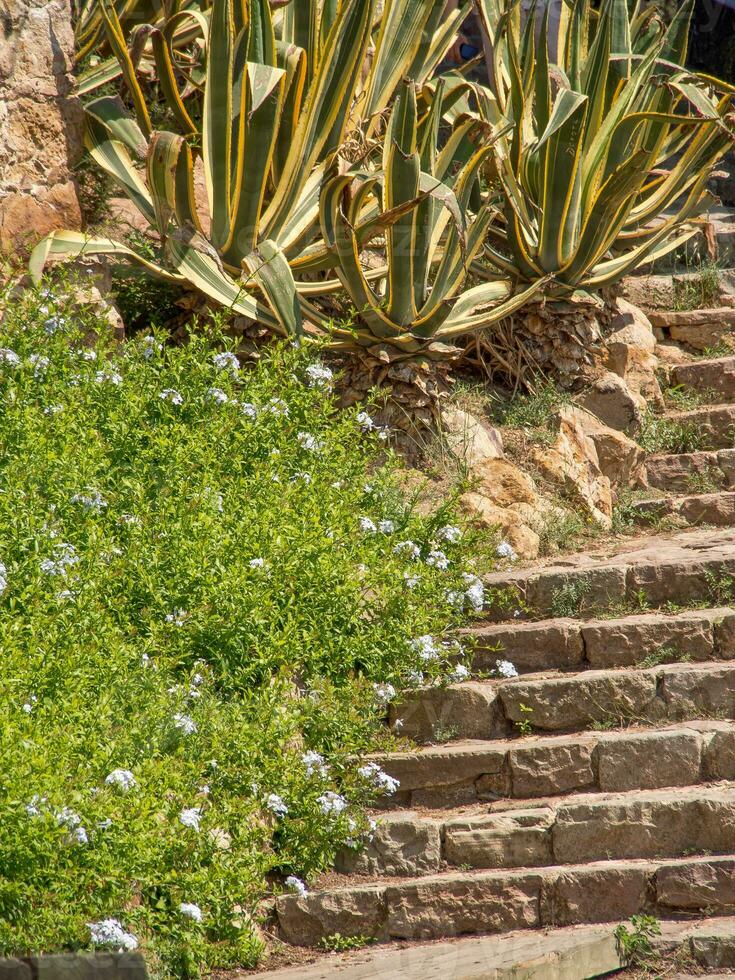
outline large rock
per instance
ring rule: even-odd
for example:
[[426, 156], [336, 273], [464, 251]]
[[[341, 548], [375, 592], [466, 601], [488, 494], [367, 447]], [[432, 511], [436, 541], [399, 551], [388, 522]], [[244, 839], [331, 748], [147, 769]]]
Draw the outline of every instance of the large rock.
[[577, 403], [593, 414], [603, 423], [613, 429], [633, 435], [640, 429], [646, 407], [645, 400], [632, 392], [623, 378], [611, 371], [606, 371], [590, 382], [588, 386], [576, 399]]
[[610, 479], [602, 473], [595, 443], [585, 432], [579, 415], [573, 407], [565, 406], [559, 411], [556, 421], [558, 432], [555, 442], [549, 447], [534, 447], [531, 458], [548, 479], [561, 485], [567, 494], [584, 507], [596, 522], [605, 527], [610, 527], [612, 511], [612, 493]]
[[443, 437], [447, 448], [458, 460], [472, 470], [486, 460], [494, 460], [503, 457], [503, 445], [502, 438], [498, 430], [482, 423], [474, 416], [460, 409], [447, 407], [442, 411]]
[[640, 481], [643, 472], [645, 453], [639, 445], [620, 431], [605, 424], [591, 413], [582, 409], [567, 409], [567, 413], [572, 413], [586, 435], [594, 442], [598, 457], [600, 470], [610, 481], [613, 488], [625, 488], [636, 486]]
[[540, 538], [538, 533], [521, 519], [514, 511], [494, 505], [488, 498], [477, 492], [469, 492], [460, 497], [460, 506], [474, 524], [482, 527], [498, 529], [504, 539], [520, 558], [534, 558], [538, 556], [540, 545]]
[[644, 399], [650, 407], [663, 407], [663, 398], [657, 377], [658, 361], [655, 354], [656, 340], [651, 322], [642, 310], [619, 297], [614, 303], [615, 313], [611, 322], [611, 329], [605, 341], [607, 351], [606, 367], [622, 378], [633, 393]]
[[454, 865], [469, 865], [475, 868], [508, 868], [537, 867], [554, 863], [551, 845], [551, 829], [554, 822], [554, 812], [549, 808], [539, 807], [527, 810], [515, 810], [510, 813], [480, 814], [448, 821], [443, 827], [444, 851], [447, 860]]
[[336, 866], [337, 871], [366, 875], [381, 874], [393, 876], [409, 876], [428, 873], [439, 870], [441, 860], [440, 823], [418, 818], [415, 813], [403, 811], [380, 817], [371, 840], [361, 850], [345, 849], [338, 855]]
[[7, 251], [27, 248], [42, 236], [57, 228], [79, 228], [81, 219], [76, 189], [70, 170], [82, 153], [82, 108], [75, 95], [72, 73], [74, 47], [70, 4], [61, 0], [11, 0], [5, 3], [0, 31], [0, 249]]
[[669, 311], [651, 314], [651, 322], [673, 340], [697, 351], [701, 351], [718, 346], [722, 341], [735, 348], [735, 309], [724, 307], [711, 309], [673, 312]]

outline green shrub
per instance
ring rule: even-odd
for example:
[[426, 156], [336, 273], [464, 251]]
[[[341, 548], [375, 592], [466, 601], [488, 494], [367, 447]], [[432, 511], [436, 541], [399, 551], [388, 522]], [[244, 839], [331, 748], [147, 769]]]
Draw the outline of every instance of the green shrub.
[[[53, 295], [30, 293], [8, 304], [0, 331], [0, 643], [3, 659], [0, 690], [0, 954], [91, 947], [90, 924], [114, 918], [141, 944], [156, 976], [192, 977], [204, 968], [255, 964], [260, 954], [256, 911], [271, 882], [293, 875], [305, 880], [330, 864], [339, 846], [362, 839], [370, 829], [363, 808], [385, 775], [359, 766], [358, 754], [378, 744], [387, 699], [424, 676], [437, 681], [456, 663], [456, 646], [445, 646], [467, 603], [478, 603], [478, 584], [464, 559], [471, 541], [454, 527], [448, 506], [422, 517], [408, 508], [397, 488], [394, 463], [375, 465], [384, 445], [364, 415], [337, 413], [315, 351], [282, 346], [247, 373], [221, 347], [217, 329], [200, 332], [184, 347], [164, 346], [150, 336], [117, 347], [95, 320], [75, 314]], [[83, 345], [93, 329], [100, 337], [93, 348]]]

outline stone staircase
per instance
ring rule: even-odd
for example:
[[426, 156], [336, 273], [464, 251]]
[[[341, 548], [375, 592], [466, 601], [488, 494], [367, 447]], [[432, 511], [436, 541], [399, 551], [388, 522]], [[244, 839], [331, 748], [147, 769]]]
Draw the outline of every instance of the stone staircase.
[[[669, 422], [697, 432], [704, 448], [701, 452], [654, 455], [647, 460], [647, 479], [651, 490], [663, 492], [663, 496], [638, 502], [634, 507], [643, 523], [668, 517], [686, 525], [735, 526], [735, 402], [735, 356], [679, 364], [672, 369], [670, 379], [672, 384], [696, 393], [710, 403], [688, 411], [669, 412], [666, 417]], [[703, 492], [692, 492], [703, 487], [707, 489]]]
[[[735, 533], [720, 525], [617, 541], [615, 545], [486, 576], [486, 616], [466, 634], [473, 646], [475, 680], [417, 691], [390, 711], [388, 722], [420, 747], [374, 758], [401, 786], [380, 811], [374, 839], [361, 853], [343, 853], [335, 873], [325, 876], [306, 896], [284, 895], [276, 903], [277, 927], [285, 943], [314, 947], [333, 935], [407, 944], [433, 941], [437, 962], [462, 962], [462, 977], [585, 977], [618, 968], [575, 952], [562, 970], [546, 961], [530, 972], [497, 972], [467, 965], [477, 945], [508, 937], [546, 934], [552, 949], [565, 949], [569, 930], [598, 929], [642, 913], [659, 917], [670, 935], [715, 916], [719, 927], [709, 931], [711, 960], [697, 967], [735, 968], [735, 874]], [[686, 489], [686, 475], [711, 464], [719, 472], [717, 493], [672, 495], [679, 508], [711, 526], [735, 523], [710, 517], [735, 513], [734, 403], [682, 413], [706, 430], [711, 451], [650, 459], [650, 484], [673, 492]], [[735, 402], [735, 358], [697, 362], [678, 369], [691, 387], [714, 391]], [[451, 975], [427, 970], [420, 946], [403, 946], [401, 956], [380, 968], [352, 966], [346, 977]], [[498, 678], [497, 660], [510, 660], [519, 676]]]

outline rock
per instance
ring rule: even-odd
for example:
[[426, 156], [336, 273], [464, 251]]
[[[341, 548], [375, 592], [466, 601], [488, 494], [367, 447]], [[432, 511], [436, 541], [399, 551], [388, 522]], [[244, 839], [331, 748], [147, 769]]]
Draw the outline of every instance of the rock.
[[304, 897], [293, 895], [280, 896], [276, 902], [276, 912], [281, 934], [285, 941], [300, 946], [316, 945], [322, 938], [338, 933], [343, 936], [384, 936], [386, 912], [384, 901], [384, 886], [366, 884], [334, 891], [313, 892]]
[[698, 910], [707, 909], [710, 915], [722, 910], [735, 908], [735, 861], [731, 858], [708, 858], [698, 862], [690, 862], [660, 868], [656, 875], [656, 892], [658, 904], [668, 910]]
[[599, 788], [604, 792], [621, 792], [643, 788], [651, 789], [682, 785], [691, 785], [699, 782], [702, 749], [700, 738], [696, 732], [677, 732], [655, 731], [630, 736], [622, 740], [618, 736], [601, 735], [598, 742], [597, 755]]
[[567, 494], [577, 500], [600, 525], [609, 528], [611, 524], [612, 506], [612, 493], [610, 481], [601, 471], [595, 442], [585, 434], [583, 427], [573, 408], [564, 406], [557, 415], [558, 434], [555, 442], [549, 447], [534, 447], [531, 454], [533, 460], [547, 479], [562, 485]]
[[541, 903], [541, 915], [543, 924], [547, 926], [565, 926], [588, 922], [613, 921], [622, 921], [646, 908], [648, 887], [649, 870], [646, 865], [632, 865], [626, 862], [618, 862], [599, 869], [594, 866], [570, 870], [559, 874], [546, 883], [543, 889]]
[[661, 328], [672, 340], [685, 345], [696, 351], [701, 351], [717, 346], [722, 342], [726, 342], [735, 349], [735, 308], [720, 307], [708, 310], [651, 313], [651, 321], [653, 325]]
[[477, 525], [489, 528], [497, 528], [505, 541], [509, 543], [517, 555], [522, 558], [534, 558], [538, 556], [540, 545], [540, 538], [537, 532], [522, 521], [514, 511], [497, 506], [480, 493], [468, 492], [461, 497], [459, 503], [465, 514]]
[[656, 342], [651, 321], [640, 308], [622, 298], [618, 298], [613, 302], [614, 314], [610, 324], [610, 329], [605, 341], [609, 357], [613, 362], [619, 353], [623, 358], [627, 355], [624, 349], [630, 346], [638, 347], [650, 353], [655, 352]]
[[613, 488], [625, 488], [636, 486], [640, 481], [644, 469], [645, 454], [642, 448], [633, 440], [627, 437], [624, 433], [605, 424], [588, 411], [578, 408], [570, 408], [565, 410], [578, 421], [585, 434], [594, 442], [598, 457], [600, 470], [609, 480]]
[[732, 717], [735, 704], [735, 689], [731, 666], [719, 666], [705, 671], [694, 666], [690, 667], [683, 665], [675, 671], [665, 671], [660, 694], [666, 703], [668, 717], [673, 720], [702, 716], [702, 711], [713, 717]]
[[498, 507], [505, 508], [518, 503], [526, 503], [534, 506], [538, 504], [539, 496], [535, 483], [531, 477], [507, 460], [495, 458], [486, 460], [475, 468], [475, 475], [479, 477], [480, 481], [477, 491]]
[[707, 778], [714, 780], [735, 780], [735, 730], [714, 732], [705, 745], [704, 752], [704, 767]]
[[511, 748], [509, 752], [509, 765], [511, 776], [513, 797], [535, 797], [556, 795], [595, 786], [595, 778], [592, 763], [595, 740], [584, 741], [577, 739], [560, 739], [537, 747], [530, 745]]
[[403, 883], [385, 888], [385, 898], [388, 910], [388, 928], [391, 938], [410, 940], [429, 939], [475, 932], [493, 933], [538, 927], [539, 923], [539, 895], [542, 882], [541, 874], [529, 871], [499, 874], [493, 872], [431, 876], [412, 882]]
[[646, 407], [645, 401], [633, 393], [623, 379], [613, 372], [605, 372], [593, 381], [576, 399], [577, 403], [595, 416], [603, 423], [613, 429], [633, 436], [640, 428]]
[[443, 435], [446, 446], [457, 459], [472, 470], [487, 460], [502, 459], [503, 455], [503, 445], [501, 433], [496, 429], [485, 425], [472, 415], [459, 409], [447, 407], [442, 412]]
[[669, 310], [673, 308], [675, 300], [673, 278], [670, 274], [668, 275], [635, 275], [624, 278], [620, 284], [625, 298], [629, 304], [633, 304], [642, 311], [649, 312], [654, 309]]
[[381, 874], [399, 877], [430, 873], [439, 870], [441, 859], [440, 823], [420, 818], [410, 811], [402, 811], [398, 814], [390, 814], [380, 817], [371, 840], [360, 850], [346, 848], [337, 856], [336, 871], [366, 875]]
[[83, 115], [81, 105], [74, 92], [73, 67], [74, 44], [70, 5], [62, 0], [16, 0], [5, 6], [0, 39], [0, 238], [0, 250], [26, 251], [41, 237], [58, 228], [80, 228], [81, 214], [71, 168], [81, 156]]
[[400, 705], [390, 705], [390, 721], [392, 726], [401, 721], [401, 735], [423, 742], [449, 737], [458, 738], [492, 738], [505, 734], [505, 725], [495, 691], [490, 685], [474, 682], [468, 682], [441, 688], [428, 688], [417, 691]]
[[651, 322], [641, 310], [619, 297], [613, 302], [615, 313], [611, 322], [611, 331], [606, 337], [606, 367], [623, 379], [631, 392], [644, 400], [650, 406], [664, 407], [663, 397], [657, 377], [658, 361], [655, 355], [656, 339]]
[[551, 846], [551, 829], [554, 822], [554, 814], [551, 809], [541, 807], [527, 810], [516, 810], [507, 814], [476, 815], [471, 817], [448, 821], [443, 828], [445, 857], [451, 865], [470, 865], [474, 868], [513, 868], [545, 866], [554, 863]]
[[72, 292], [74, 309], [78, 312], [87, 311], [92, 311], [96, 318], [104, 320], [108, 323], [112, 334], [118, 340], [124, 339], [125, 333], [125, 325], [119, 312], [113, 301], [103, 294], [102, 283], [93, 275], [92, 270], [88, 270], [90, 274], [87, 282], [83, 282], [74, 286]]
[[690, 363], [693, 356], [674, 343], [661, 342], [657, 344], [655, 352], [661, 366], [665, 367], [675, 366]]
[[467, 632], [473, 639], [473, 667], [477, 670], [492, 669], [499, 658], [508, 660], [521, 672], [530, 672], [553, 668], [559, 669], [580, 668], [584, 657], [584, 648], [578, 624], [569, 619], [559, 618], [546, 623], [522, 622], [473, 628]]
[[629, 618], [586, 623], [581, 630], [587, 659], [591, 665], [598, 668], [633, 666], [642, 662], [646, 657], [666, 651], [671, 659], [710, 660], [714, 654], [714, 620], [727, 614], [725, 610], [715, 610], [710, 613], [693, 611], [676, 617], [655, 613], [651, 613]]

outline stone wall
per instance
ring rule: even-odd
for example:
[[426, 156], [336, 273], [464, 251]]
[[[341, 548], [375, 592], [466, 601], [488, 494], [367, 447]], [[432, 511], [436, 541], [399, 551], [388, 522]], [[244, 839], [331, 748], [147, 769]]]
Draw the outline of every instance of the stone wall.
[[73, 37], [69, 0], [0, 0], [0, 250], [4, 253], [24, 252], [42, 236], [57, 227], [79, 228], [81, 219], [76, 190], [70, 170], [82, 153], [82, 110], [75, 93], [72, 73]]

